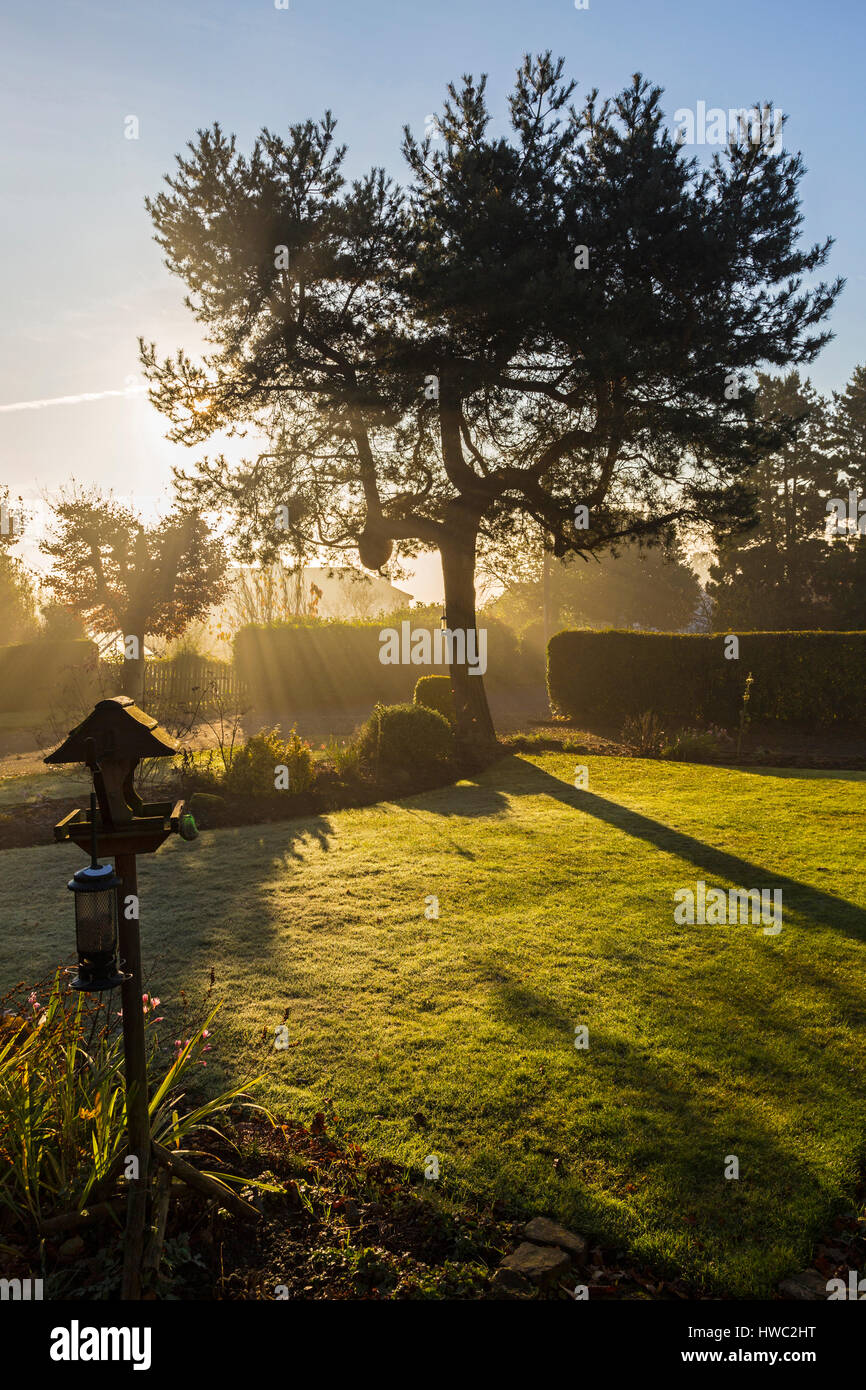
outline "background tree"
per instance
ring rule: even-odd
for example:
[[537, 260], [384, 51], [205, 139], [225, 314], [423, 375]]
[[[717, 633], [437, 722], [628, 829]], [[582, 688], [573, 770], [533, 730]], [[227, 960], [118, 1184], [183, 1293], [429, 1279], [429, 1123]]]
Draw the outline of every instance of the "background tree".
[[13, 552], [20, 537], [19, 525], [23, 524], [24, 512], [21, 503], [14, 505], [7, 488], [1, 487], [0, 492], [0, 611], [0, 646], [30, 640], [38, 635], [38, 624], [34, 584], [25, 567]]
[[866, 500], [866, 365], [860, 365], [854, 368], [851, 378], [842, 393], [833, 393], [832, 439], [836, 449], [842, 484], [845, 489], [857, 490], [860, 498]]
[[[496, 566], [504, 591], [485, 608], [538, 646], [545, 644], [545, 639], [563, 627], [630, 628], [681, 631], [693, 625], [700, 611], [703, 592], [699, 579], [685, 559], [677, 543], [642, 548], [635, 542], [625, 541], [616, 552], [598, 555], [585, 564], [573, 556], [549, 560], [548, 590], [549, 618], [545, 633], [544, 612], [544, 557], [539, 539], [534, 561], [515, 574], [513, 566]], [[491, 564], [485, 556], [485, 569]]]
[[[378, 168], [346, 187], [333, 116], [292, 126], [284, 139], [264, 129], [246, 158], [218, 126], [199, 133], [165, 190], [147, 204], [168, 265], [189, 287], [188, 305], [205, 328], [212, 349], [196, 364], [183, 352], [160, 362], [153, 344], [141, 346], [152, 401], [170, 420], [169, 438], [194, 446], [220, 430], [257, 425], [273, 443], [269, 454], [235, 468], [207, 457], [176, 479], [183, 496], [233, 515], [239, 555], [278, 552], [277, 507], [286, 507], [291, 530], [325, 551], [355, 546], [368, 569], [431, 547], [441, 552], [449, 627], [475, 626], [475, 558], [480, 535], [507, 540], [522, 513], [542, 526], [555, 555], [606, 549], [617, 536], [660, 534], [684, 516], [733, 528], [750, 515], [750, 501], [738, 482], [758, 439], [745, 374], [758, 365], [811, 361], [830, 335], [819, 330], [841, 283], [802, 290], [802, 276], [825, 264], [830, 242], [799, 250], [801, 160], [741, 133], [703, 172], [665, 128], [658, 90], [638, 76], [615, 100], [600, 103], [594, 91], [577, 111], [560, 61], [526, 56], [509, 99], [511, 138], [490, 135], [484, 79], [451, 86], [437, 125], [441, 140], [403, 138], [410, 183], [404, 192]], [[465, 667], [451, 668], [462, 744], [487, 748], [495, 735], [482, 685]], [[576, 524], [576, 505], [587, 508], [587, 526]]]
[[849, 533], [843, 536], [831, 536], [827, 570], [827, 589], [831, 597], [835, 626], [842, 630], [866, 630], [866, 513], [860, 510], [866, 503], [866, 366], [856, 366], [843, 392], [834, 393], [831, 436], [839, 472], [834, 496], [842, 499], [851, 510], [850, 493], [854, 493], [859, 514], [858, 527], [854, 530], [849, 519]]
[[837, 466], [830, 443], [829, 404], [795, 370], [782, 378], [759, 377], [758, 413], [767, 420], [785, 426], [787, 437], [779, 447], [765, 453], [743, 478], [756, 495], [758, 524], [748, 535], [721, 537], [707, 590], [714, 602], [713, 625], [722, 628], [777, 630], [833, 626], [832, 591], [828, 584], [827, 502], [837, 488]]
[[55, 532], [40, 547], [53, 563], [46, 582], [56, 601], [78, 614], [94, 633], [121, 637], [133, 653], [124, 662], [124, 690], [139, 702], [143, 696], [145, 635], [174, 638], [225, 596], [227, 560], [224, 546], [197, 512], [182, 507], [149, 528], [127, 507], [95, 490], [62, 494], [54, 506]]
[[82, 639], [87, 637], [86, 625], [80, 615], [71, 608], [52, 599], [42, 604], [40, 612], [41, 618], [41, 635], [49, 640], [59, 640]]

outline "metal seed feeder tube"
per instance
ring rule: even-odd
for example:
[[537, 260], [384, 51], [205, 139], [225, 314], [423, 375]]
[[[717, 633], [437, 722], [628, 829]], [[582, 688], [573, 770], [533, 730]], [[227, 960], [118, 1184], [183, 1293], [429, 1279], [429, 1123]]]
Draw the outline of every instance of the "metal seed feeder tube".
[[118, 929], [118, 889], [123, 885], [110, 865], [99, 865], [97, 852], [96, 795], [91, 793], [91, 864], [75, 873], [67, 886], [74, 893], [77, 950], [79, 958], [78, 973], [71, 983], [72, 989], [89, 992], [101, 992], [121, 986], [126, 977], [119, 972], [116, 958]]

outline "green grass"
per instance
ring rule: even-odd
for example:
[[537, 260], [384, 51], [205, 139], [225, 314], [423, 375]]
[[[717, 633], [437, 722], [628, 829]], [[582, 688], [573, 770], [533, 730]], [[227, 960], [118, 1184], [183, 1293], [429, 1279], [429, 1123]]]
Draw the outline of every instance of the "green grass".
[[[864, 1065], [866, 897], [861, 774], [745, 771], [650, 761], [589, 758], [589, 791], [573, 789], [574, 756], [505, 759], [478, 779], [408, 800], [284, 824], [209, 832], [194, 845], [173, 842], [140, 867], [143, 951], [149, 985], [160, 995], [172, 1030], [178, 990], [203, 983], [212, 965], [226, 1006], [218, 1017], [209, 1079], [214, 1085], [265, 1071], [262, 1099], [289, 1114], [309, 1114], [331, 1098], [357, 1140], [420, 1169], [428, 1153], [438, 1155], [443, 1183], [543, 1212], [720, 1291], [759, 1297], [805, 1260], [836, 1206], [853, 1195], [866, 1132], [866, 1071]], [[47, 973], [73, 944], [72, 910], [63, 885], [81, 855], [67, 848], [10, 851], [0, 857], [0, 984]], [[774, 938], [751, 926], [677, 926], [672, 893], [699, 880], [722, 887], [783, 887], [784, 929]], [[286, 1013], [291, 1048], [275, 1052], [270, 1039]], [[577, 1024], [589, 1027], [589, 1051], [573, 1047]], [[724, 1180], [726, 1155], [739, 1158], [740, 1179]], [[425, 897], [439, 897], [440, 918], [425, 919]]]

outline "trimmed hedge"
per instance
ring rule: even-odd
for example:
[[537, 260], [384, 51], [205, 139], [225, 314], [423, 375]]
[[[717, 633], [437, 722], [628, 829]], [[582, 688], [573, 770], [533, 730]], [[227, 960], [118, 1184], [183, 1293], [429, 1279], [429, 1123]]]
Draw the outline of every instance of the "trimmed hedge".
[[98, 650], [95, 643], [89, 640], [66, 639], [62, 640], [45, 640], [0, 647], [0, 712], [42, 710], [74, 693], [91, 694], [96, 690], [98, 667]]
[[456, 723], [456, 715], [450, 677], [435, 675], [422, 677], [416, 683], [414, 694], [414, 703], [436, 711], [452, 723]]
[[651, 709], [664, 723], [713, 723], [732, 728], [739, 720], [746, 678], [750, 672], [754, 679], [748, 708], [750, 720], [763, 723], [805, 723], [815, 728], [862, 722], [866, 716], [866, 632], [739, 632], [739, 659], [725, 658], [726, 634], [694, 635], [608, 631], [563, 631], [553, 637], [548, 646], [548, 689], [553, 709], [573, 719], [618, 723]]
[[[381, 633], [390, 627], [400, 632], [400, 620], [356, 621], [298, 620], [268, 625], [249, 625], [238, 631], [234, 646], [235, 667], [255, 707], [274, 711], [314, 705], [324, 709], [343, 708], [364, 703], [399, 703], [411, 701], [420, 672], [448, 671], [446, 665], [383, 664], [379, 659]], [[520, 667], [517, 638], [505, 625], [481, 616], [478, 623], [488, 631], [488, 667], [485, 679], [492, 684], [516, 683]], [[438, 624], [410, 619], [412, 633], [423, 628], [433, 633]]]

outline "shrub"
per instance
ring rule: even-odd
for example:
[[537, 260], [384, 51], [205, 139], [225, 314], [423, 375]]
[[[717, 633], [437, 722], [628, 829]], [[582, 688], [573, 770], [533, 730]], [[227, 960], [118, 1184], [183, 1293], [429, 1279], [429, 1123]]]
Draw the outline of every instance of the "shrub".
[[356, 740], [351, 740], [341, 743], [335, 736], [331, 735], [325, 747], [326, 756], [332, 762], [337, 773], [341, 776], [356, 776], [360, 769], [361, 756]]
[[202, 791], [196, 790], [189, 802], [187, 809], [192, 815], [200, 829], [208, 829], [214, 826], [220, 825], [225, 817], [226, 809], [226, 801], [222, 796]]
[[662, 750], [662, 757], [678, 760], [698, 759], [730, 756], [735, 750], [735, 741], [725, 730], [712, 725], [703, 730], [692, 728], [681, 729]]
[[402, 704], [390, 706], [377, 705], [358, 735], [358, 747], [362, 760], [375, 770], [379, 768], [429, 771], [448, 762], [454, 751], [454, 736], [450, 725], [443, 715], [422, 705]]
[[574, 720], [619, 723], [651, 707], [667, 726], [698, 721], [734, 728], [740, 718], [746, 672], [754, 676], [748, 717], [755, 722], [799, 722], [817, 729], [839, 723], [860, 723], [866, 718], [866, 632], [753, 632], [739, 633], [739, 659], [725, 659], [726, 634], [702, 635], [605, 631], [565, 631], [553, 636], [548, 647], [548, 688], [553, 707]]
[[622, 732], [623, 741], [633, 748], [640, 756], [656, 756], [661, 752], [665, 737], [664, 729], [653, 711], [646, 711], [636, 717], [630, 717], [625, 721]]
[[293, 728], [287, 740], [283, 738], [278, 727], [254, 735], [234, 755], [223, 780], [225, 790], [236, 795], [257, 796], [272, 794], [275, 789], [275, 772], [280, 765], [288, 769], [289, 791], [295, 795], [309, 790], [313, 779], [313, 759], [310, 747]]
[[0, 648], [0, 711], [7, 712], [45, 708], [54, 702], [69, 700], [72, 690], [84, 698], [97, 695], [97, 648], [95, 643], [85, 640], [42, 640]]
[[185, 748], [181, 751], [179, 770], [181, 786], [186, 796], [195, 793], [212, 793], [217, 792], [223, 781], [227, 765], [220, 762], [218, 751], [214, 749], [196, 750]]
[[416, 683], [414, 694], [414, 703], [436, 711], [444, 717], [453, 725], [456, 721], [454, 701], [450, 676], [422, 676]]

